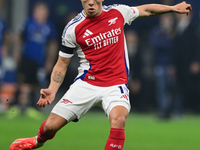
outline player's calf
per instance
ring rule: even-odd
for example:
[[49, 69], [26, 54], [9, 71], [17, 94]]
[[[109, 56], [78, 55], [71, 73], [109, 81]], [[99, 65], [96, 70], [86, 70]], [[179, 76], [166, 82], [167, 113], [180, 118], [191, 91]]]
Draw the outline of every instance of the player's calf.
[[39, 143], [45, 143], [46, 141], [51, 139], [54, 138], [55, 134], [56, 133], [50, 134], [49, 134], [45, 132], [44, 133], [44, 128], [46, 121], [46, 119], [41, 125], [38, 132], [37, 141]]

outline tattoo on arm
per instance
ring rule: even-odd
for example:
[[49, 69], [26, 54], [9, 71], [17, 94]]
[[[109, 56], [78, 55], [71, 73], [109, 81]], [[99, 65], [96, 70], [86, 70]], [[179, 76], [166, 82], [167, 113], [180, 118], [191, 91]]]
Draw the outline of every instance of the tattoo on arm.
[[156, 15], [156, 12], [152, 11], [150, 12], [152, 16]]
[[57, 82], [58, 83], [62, 83], [64, 79], [64, 75], [60, 72], [56, 71], [53, 73], [53, 81]]

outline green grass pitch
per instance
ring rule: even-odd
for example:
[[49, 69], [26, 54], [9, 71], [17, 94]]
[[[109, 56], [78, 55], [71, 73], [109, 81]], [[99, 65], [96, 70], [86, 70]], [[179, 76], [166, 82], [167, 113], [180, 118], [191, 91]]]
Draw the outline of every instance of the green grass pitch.
[[[184, 115], [182, 119], [178, 120], [173, 119], [168, 121], [163, 121], [157, 120], [154, 114], [137, 114], [131, 113], [127, 119], [126, 128], [126, 139], [124, 147], [124, 150], [200, 150], [200, 116], [196, 115]], [[109, 134], [109, 130], [110, 126], [107, 118], [103, 112], [92, 112], [87, 113], [78, 123], [71, 123], [67, 125], [57, 133], [56, 137], [52, 140], [47, 142], [40, 150], [104, 150], [104, 146], [107, 140]], [[19, 138], [30, 137], [35, 136], [39, 127], [43, 120], [36, 121], [26, 117], [21, 116], [10, 120], [4, 116], [0, 114], [0, 150], [9, 150], [9, 146], [15, 139]], [[47, 115], [43, 118], [46, 119]]]

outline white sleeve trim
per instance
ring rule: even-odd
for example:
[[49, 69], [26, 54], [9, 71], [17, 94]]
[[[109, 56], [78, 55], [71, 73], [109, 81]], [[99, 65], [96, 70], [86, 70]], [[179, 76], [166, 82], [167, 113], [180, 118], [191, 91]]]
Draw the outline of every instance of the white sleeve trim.
[[136, 18], [139, 17], [139, 11], [137, 7], [130, 7], [135, 10]]
[[126, 23], [130, 25], [132, 22], [133, 21], [139, 16], [139, 11], [136, 7], [132, 7], [125, 5], [119, 5], [116, 7], [114, 8], [116, 9], [121, 12], [121, 13], [123, 16], [125, 20], [124, 24], [126, 24]]
[[61, 51], [59, 51], [59, 56], [66, 58], [70, 58], [75, 54], [68, 54]]
[[130, 25], [137, 17], [138, 19], [139, 14], [139, 10], [135, 7], [129, 7], [131, 8], [131, 12], [129, 17], [130, 17], [127, 23], [128, 24]]

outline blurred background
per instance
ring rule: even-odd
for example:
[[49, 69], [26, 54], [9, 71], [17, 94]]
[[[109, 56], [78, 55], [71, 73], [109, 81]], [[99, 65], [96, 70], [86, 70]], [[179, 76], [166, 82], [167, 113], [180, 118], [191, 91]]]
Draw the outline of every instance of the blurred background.
[[[181, 119], [184, 114], [200, 114], [200, 18], [200, 1], [194, 0], [187, 0], [186, 2], [192, 4], [193, 10], [189, 16], [169, 13], [164, 15], [138, 19], [129, 26], [125, 26], [125, 30], [130, 60], [131, 69], [130, 73], [129, 82], [130, 96], [132, 108], [132, 112], [143, 113], [155, 113], [159, 119], [167, 119], [174, 118]], [[56, 61], [61, 43], [61, 38], [62, 32], [66, 24], [82, 10], [82, 6], [80, 0], [45, 0], [41, 1], [35, 0], [0, 0], [0, 113], [4, 114], [9, 118], [13, 118], [18, 115], [24, 114], [32, 118], [36, 119], [44, 112], [49, 112], [54, 104], [44, 109], [37, 109], [36, 104], [39, 98], [39, 89], [48, 87], [51, 70]], [[57, 95], [57, 100], [61, 97], [64, 92], [69, 88], [77, 74], [78, 58], [74, 55], [71, 62], [64, 82]], [[155, 3], [173, 5], [182, 1], [178, 0], [127, 0], [122, 2], [118, 0], [112, 1], [105, 0], [104, 4], [107, 5], [115, 3], [126, 4], [131, 6], [135, 6], [150, 3]]]

